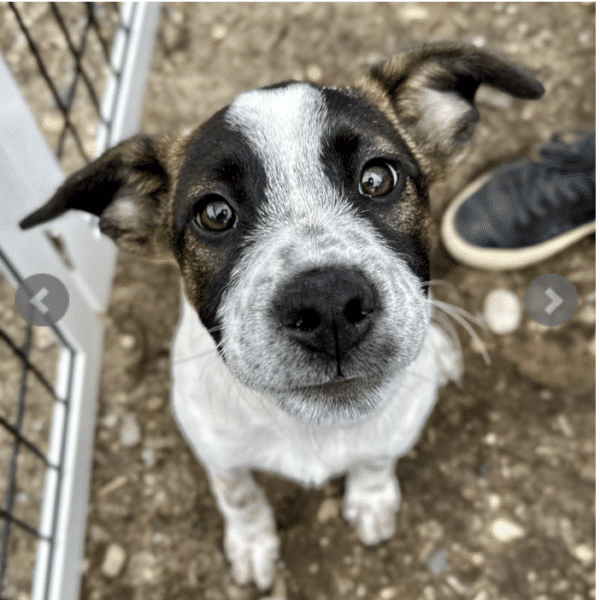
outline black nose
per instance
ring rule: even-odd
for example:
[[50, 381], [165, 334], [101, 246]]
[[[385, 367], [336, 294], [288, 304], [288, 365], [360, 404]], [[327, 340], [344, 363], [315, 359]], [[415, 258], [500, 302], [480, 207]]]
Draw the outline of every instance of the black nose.
[[378, 296], [374, 287], [359, 270], [330, 268], [305, 272], [296, 276], [281, 289], [274, 303], [276, 314], [289, 336], [311, 350], [323, 353], [338, 360], [363, 340], [372, 325], [373, 319], [378, 306]]

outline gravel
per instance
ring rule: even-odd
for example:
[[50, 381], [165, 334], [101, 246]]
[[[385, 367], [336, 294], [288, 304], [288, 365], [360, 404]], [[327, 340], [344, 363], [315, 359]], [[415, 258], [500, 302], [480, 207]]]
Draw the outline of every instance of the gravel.
[[[459, 332], [466, 360], [462, 386], [447, 385], [414, 450], [397, 464], [403, 495], [394, 538], [377, 548], [364, 548], [339, 514], [344, 482], [338, 478], [319, 490], [306, 490], [276, 476], [256, 475], [274, 508], [283, 546], [279, 577], [268, 598], [294, 600], [371, 599], [436, 600], [455, 597], [470, 600], [583, 600], [595, 597], [595, 433], [594, 429], [595, 311], [592, 302], [583, 302], [570, 323], [549, 329], [524, 316], [517, 327], [500, 335], [478, 332], [493, 364], [488, 368], [464, 332]], [[488, 93], [480, 94], [481, 120], [471, 151], [443, 182], [431, 189], [433, 277], [450, 283], [435, 289], [437, 297], [478, 315], [488, 292], [502, 288], [522, 298], [527, 285], [540, 274], [555, 273], [571, 279], [584, 300], [595, 290], [595, 240], [588, 238], [545, 263], [519, 271], [495, 274], [471, 270], [451, 260], [439, 244], [437, 225], [444, 207], [470, 181], [487, 170], [521, 157], [535, 158], [535, 148], [557, 130], [595, 128], [595, 9], [593, 3], [467, 3], [165, 4], [143, 115], [143, 130], [149, 134], [190, 131], [243, 90], [296, 78], [343, 86], [400, 45], [418, 41], [450, 39], [483, 45], [527, 66], [543, 81], [547, 91], [542, 101], [529, 103]], [[81, 600], [216, 600], [265, 598], [254, 587], [234, 587], [222, 550], [223, 526], [204, 472], [179, 432], [168, 408], [170, 339], [178, 317], [179, 283], [173, 268], [122, 255], [118, 261], [107, 325]], [[46, 103], [31, 63], [23, 58], [23, 42], [6, 27], [0, 37], [0, 46], [13, 70], [21, 69], [20, 83], [49, 136], [56, 110]], [[0, 355], [0, 406], [4, 408], [15, 377]], [[14, 327], [9, 291], [0, 296], [1, 326]], [[45, 51], [58, 58], [57, 48], [50, 43]], [[39, 22], [45, 18], [40, 6], [34, 5]]]

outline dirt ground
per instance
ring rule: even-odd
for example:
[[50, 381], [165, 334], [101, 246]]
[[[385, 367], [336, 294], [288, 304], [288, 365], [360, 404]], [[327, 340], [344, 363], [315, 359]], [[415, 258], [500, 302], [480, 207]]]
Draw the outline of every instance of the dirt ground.
[[[496, 275], [460, 266], [442, 249], [434, 226], [431, 275], [452, 285], [436, 288], [436, 295], [478, 316], [486, 293], [499, 286], [513, 291], [522, 299], [527, 285], [540, 274], [557, 273], [573, 281], [582, 300], [576, 315], [563, 327], [545, 328], [525, 316], [517, 332], [502, 336], [480, 331], [493, 364], [486, 366], [469, 336], [460, 332], [466, 366], [462, 386], [446, 386], [414, 450], [396, 467], [404, 495], [394, 538], [376, 548], [364, 548], [339, 513], [344, 484], [341, 478], [318, 490], [307, 490], [275, 476], [257, 476], [275, 509], [282, 546], [281, 568], [273, 594], [291, 600], [377, 599], [428, 600], [459, 598], [471, 600], [582, 600], [595, 598], [595, 259], [595, 239], [589, 237], [542, 265]], [[215, 4], [164, 4], [143, 116], [144, 133], [188, 132], [244, 90], [295, 78], [334, 85], [351, 83], [365, 68], [409, 42], [456, 40], [486, 46], [529, 68], [547, 87], [541, 101], [527, 102], [481, 93], [481, 121], [469, 156], [430, 194], [436, 224], [450, 199], [481, 172], [519, 157], [535, 157], [535, 148], [554, 132], [569, 129], [595, 130], [595, 8], [593, 3]], [[178, 313], [178, 275], [172, 268], [120, 255], [109, 311], [81, 599], [86, 600], [256, 600], [263, 597], [255, 588], [234, 585], [222, 552], [223, 523], [208, 489], [205, 473], [180, 435], [169, 410], [168, 352]]]

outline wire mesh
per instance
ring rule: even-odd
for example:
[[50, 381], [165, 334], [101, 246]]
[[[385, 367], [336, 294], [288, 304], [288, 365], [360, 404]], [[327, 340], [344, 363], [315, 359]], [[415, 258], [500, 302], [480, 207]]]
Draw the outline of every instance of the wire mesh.
[[[69, 393], [55, 389], [57, 364], [66, 357], [72, 367], [75, 354], [57, 327], [33, 327], [22, 320], [14, 308], [14, 289], [0, 273], [0, 600], [28, 600], [31, 594], [35, 557], [40, 541], [45, 542], [52, 554], [55, 543], [55, 523], [42, 526], [41, 506], [48, 477], [60, 481], [63, 456], [50, 448], [53, 419], [60, 407], [63, 428], [68, 420]], [[0, 50], [49, 144], [66, 172], [81, 168], [94, 154], [97, 128], [102, 124], [101, 101], [107, 79], [114, 73], [110, 63], [111, 41], [120, 26], [118, 4], [76, 3], [0, 3]], [[10, 273], [13, 281], [21, 282], [20, 274], [0, 249], [0, 272]], [[46, 587], [51, 574], [45, 573]]]
[[[43, 533], [40, 524], [41, 506], [46, 478], [51, 475], [59, 483], [62, 475], [61, 460], [55, 461], [49, 458], [50, 428], [54, 404], [61, 403], [67, 413], [69, 408], [69, 396], [62, 397], [55, 387], [55, 375], [60, 348], [67, 352], [70, 362], [74, 361], [74, 351], [54, 326], [50, 330], [25, 324], [9, 305], [8, 300], [15, 292], [4, 278], [0, 276], [0, 306], [5, 307], [0, 316], [0, 461], [2, 467], [0, 482], [0, 594], [2, 600], [24, 600], [29, 597], [32, 580], [32, 573], [38, 542], [45, 541], [49, 546], [50, 555], [54, 550], [54, 522], [50, 526], [49, 533]], [[17, 271], [0, 249], [0, 270], [11, 272], [16, 281], [21, 281]]]
[[108, 3], [8, 3], [0, 7], [0, 19], [3, 23], [3, 32], [0, 36], [0, 50], [34, 114], [41, 129], [65, 171], [69, 172], [83, 166], [94, 154], [97, 126], [104, 121], [101, 114], [101, 100], [106, 82], [113, 73], [110, 61], [110, 45], [119, 25], [119, 4]]

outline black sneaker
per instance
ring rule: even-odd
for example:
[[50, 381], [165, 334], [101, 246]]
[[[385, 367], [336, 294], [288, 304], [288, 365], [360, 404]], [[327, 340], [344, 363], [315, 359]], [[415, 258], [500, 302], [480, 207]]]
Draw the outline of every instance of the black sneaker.
[[595, 231], [595, 134], [588, 134], [568, 144], [555, 135], [539, 151], [540, 163], [523, 160], [504, 166], [477, 179], [452, 201], [443, 217], [441, 235], [447, 249], [457, 260], [468, 265], [489, 270], [516, 269], [540, 262]]

